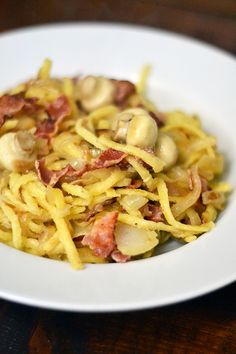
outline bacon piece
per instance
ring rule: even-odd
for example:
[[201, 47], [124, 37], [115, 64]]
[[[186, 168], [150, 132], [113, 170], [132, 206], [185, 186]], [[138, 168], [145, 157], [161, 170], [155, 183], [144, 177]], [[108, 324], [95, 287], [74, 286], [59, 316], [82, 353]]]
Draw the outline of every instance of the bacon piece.
[[83, 165], [78, 169], [73, 168], [70, 164], [67, 165], [68, 169], [67, 173], [63, 176], [61, 177], [64, 183], [65, 182], [70, 183], [76, 180], [80, 177], [86, 172], [89, 171], [89, 167], [88, 164], [84, 163], [84, 165]]
[[110, 148], [101, 153], [101, 154], [93, 163], [93, 167], [98, 169], [100, 168], [109, 167], [117, 164], [123, 160], [127, 155], [127, 154], [120, 151], [114, 150]]
[[65, 95], [61, 95], [63, 96], [58, 97], [54, 102], [49, 105], [47, 110], [52, 120], [57, 121], [61, 121], [63, 118], [71, 113], [71, 110], [68, 99], [67, 98]]
[[117, 249], [116, 249], [111, 253], [111, 257], [115, 262], [120, 263], [124, 263], [130, 260], [131, 258], [132, 257], [123, 254]]
[[152, 204], [148, 204], [149, 211], [151, 215], [149, 216], [149, 220], [151, 220], [155, 222], [163, 222], [164, 220], [163, 213], [161, 207], [158, 207]]
[[15, 114], [19, 113], [22, 110], [34, 110], [37, 106], [35, 103], [36, 100], [34, 98], [26, 99], [23, 96], [21, 92], [20, 94], [12, 95], [7, 94], [0, 97], [0, 127], [2, 126], [5, 121], [6, 118], [10, 118]]
[[127, 170], [130, 166], [130, 165], [126, 159], [124, 159], [120, 161], [119, 164], [118, 163], [120, 169]]
[[39, 159], [41, 160], [36, 160], [35, 165], [36, 170], [39, 178], [45, 185], [48, 185], [53, 186], [57, 184], [62, 177], [77, 178], [87, 171], [87, 165], [82, 166], [81, 169], [77, 170], [75, 169], [70, 165], [69, 164], [64, 168], [60, 170], [50, 170], [46, 168], [45, 163], [45, 159]]
[[[138, 161], [136, 162], [138, 162], [144, 167], [147, 169], [150, 169], [150, 165], [149, 165], [141, 159], [137, 157], [134, 158]], [[154, 149], [149, 147], [147, 148], [141, 149], [152, 155], [154, 155]]]
[[114, 102], [119, 105], [122, 105], [128, 98], [131, 94], [135, 93], [136, 89], [134, 84], [128, 81], [124, 80], [112, 80], [113, 84], [115, 88]]
[[86, 221], [88, 221], [94, 216], [98, 213], [102, 211], [103, 211], [103, 204], [99, 203], [101, 204], [96, 204], [87, 214]]
[[202, 202], [200, 198], [198, 200], [194, 205], [194, 207], [193, 205], [195, 211], [200, 215], [202, 215], [202, 213], [206, 210], [206, 206], [202, 204]]
[[161, 207], [156, 206], [153, 204], [149, 203], [143, 208], [142, 212], [143, 216], [147, 219], [156, 222], [163, 222], [164, 220], [163, 213]]
[[142, 180], [134, 179], [133, 179], [131, 183], [128, 187], [130, 189], [136, 189], [141, 187], [143, 183]]
[[90, 233], [83, 238], [82, 243], [85, 246], [89, 246], [92, 251], [93, 251], [94, 255], [104, 258], [108, 257], [115, 248], [114, 230], [118, 215], [118, 211], [114, 211], [109, 213], [100, 219], [95, 221], [95, 222]]
[[59, 126], [63, 119], [71, 113], [71, 109], [67, 98], [65, 95], [61, 95], [63, 96], [58, 97], [55, 101], [48, 106], [47, 111], [49, 116], [48, 119], [46, 119], [40, 122], [39, 123], [36, 131], [35, 134], [37, 137], [44, 138], [49, 140], [57, 133]]

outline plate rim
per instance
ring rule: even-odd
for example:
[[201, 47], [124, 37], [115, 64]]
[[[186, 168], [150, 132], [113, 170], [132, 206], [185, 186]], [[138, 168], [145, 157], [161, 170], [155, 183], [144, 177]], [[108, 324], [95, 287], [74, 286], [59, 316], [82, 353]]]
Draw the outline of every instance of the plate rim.
[[122, 29], [129, 30], [129, 29], [133, 30], [149, 32], [157, 32], [160, 34], [173, 37], [174, 38], [186, 41], [190, 43], [195, 43], [196, 45], [203, 46], [207, 49], [207, 48], [213, 50], [219, 54], [226, 56], [230, 59], [234, 61], [236, 60], [236, 55], [216, 45], [199, 38], [192, 37], [189, 35], [176, 32], [170, 30], [149, 25], [135, 24], [126, 22], [98, 21], [63, 21], [48, 23], [44, 23], [35, 25], [31, 25], [10, 29], [0, 31], [0, 38], [19, 34], [23, 34], [29, 32], [33, 32], [41, 29], [46, 30], [54, 29], [64, 27], [70, 28], [83, 27], [97, 27]]
[[[112, 305], [102, 306], [101, 308], [88, 305], [86, 306], [83, 304], [81, 308], [78, 303], [74, 307], [69, 303], [49, 303], [45, 300], [38, 301], [34, 298], [19, 296], [20, 295], [9, 294], [0, 289], [0, 296], [8, 300], [27, 305], [50, 309], [66, 311], [89, 312], [115, 312], [139, 310], [149, 309], [154, 307], [158, 307], [175, 304], [204, 295], [233, 283], [236, 279], [236, 274], [227, 279], [219, 281], [217, 285], [213, 284], [204, 287], [204, 291], [202, 286], [197, 293], [195, 289], [195, 291], [179, 295], [179, 296], [174, 295], [172, 299], [167, 298], [157, 304], [155, 302], [146, 301], [136, 302], [133, 304]], [[81, 21], [79, 22], [63, 22], [37, 25], [35, 26], [29, 26], [17, 29], [2, 31], [0, 34], [0, 40], [7, 37], [35, 32], [39, 30], [55, 30], [63, 28], [61, 27], [74, 28], [88, 27], [86, 28], [96, 27], [110, 29], [136, 30], [142, 32], [157, 33], [161, 35], [167, 36], [172, 39], [182, 40], [191, 44], [194, 44], [224, 56], [236, 63], [235, 58], [233, 54], [225, 50], [201, 40], [196, 39], [189, 36], [149, 26], [137, 25], [124, 23], [92, 21]]]

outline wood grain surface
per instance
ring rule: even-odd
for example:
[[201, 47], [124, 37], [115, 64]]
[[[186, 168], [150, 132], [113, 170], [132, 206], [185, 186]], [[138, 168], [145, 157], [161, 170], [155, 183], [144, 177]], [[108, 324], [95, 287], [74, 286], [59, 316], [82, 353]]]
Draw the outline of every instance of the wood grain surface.
[[212, 294], [177, 305], [145, 311], [138, 311], [129, 313], [107, 314], [80, 314], [51, 311], [31, 308], [4, 301], [0, 301], [0, 354], [8, 353], [13, 354], [23, 353], [36, 354], [91, 354], [130, 354], [155, 354], [159, 353], [178, 354], [196, 354], [203, 353], [236, 354], [236, 308], [235, 304], [236, 292], [236, 285], [231, 285]]
[[[193, 354], [210, 353], [236, 354], [236, 285], [234, 284], [212, 294], [180, 304], [163, 308], [129, 313], [107, 314], [79, 314], [51, 311], [28, 307], [0, 300], [0, 354], [98, 354], [130, 354]], [[121, 0], [93, 0], [89, 1], [71, 0], [27, 0], [23, 1], [11, 0], [1, 0], [0, 7], [0, 31], [37, 24], [65, 21], [112, 21], [142, 24], [178, 32], [209, 42], [236, 54], [236, 0]]]
[[92, 21], [90, 20], [124, 22], [142, 24], [166, 29], [189, 35], [212, 43], [232, 52], [236, 53], [236, 0], [140, 0], [86, 0], [26, 0], [22, 1], [16, 0], [1, 0], [0, 23], [0, 30], [4, 30], [37, 24], [62, 21]]

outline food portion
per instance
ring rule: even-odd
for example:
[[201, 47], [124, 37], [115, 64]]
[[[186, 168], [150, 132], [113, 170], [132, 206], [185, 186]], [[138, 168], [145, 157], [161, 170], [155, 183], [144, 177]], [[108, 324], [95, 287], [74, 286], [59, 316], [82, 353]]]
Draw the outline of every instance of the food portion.
[[68, 260], [74, 269], [83, 268], [83, 263], [99, 263], [116, 262], [121, 263], [154, 256], [158, 246], [173, 238], [183, 243], [193, 241], [213, 228], [218, 213], [224, 209], [230, 186], [219, 179], [224, 169], [224, 160], [216, 146], [216, 138], [204, 132], [199, 117], [178, 111], [162, 113], [146, 96], [145, 85], [147, 72], [145, 68], [137, 85], [125, 80], [118, 80], [101, 76], [82, 76], [58, 79], [51, 76], [51, 62], [46, 59], [36, 77], [0, 95], [0, 241], [25, 252], [58, 260]]

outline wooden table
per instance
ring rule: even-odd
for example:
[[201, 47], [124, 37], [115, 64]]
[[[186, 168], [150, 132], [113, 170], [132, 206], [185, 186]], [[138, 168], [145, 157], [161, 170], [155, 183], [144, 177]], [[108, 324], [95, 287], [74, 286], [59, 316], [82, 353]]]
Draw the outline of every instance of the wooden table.
[[[214, 293], [185, 303], [153, 310], [119, 314], [76, 314], [43, 310], [15, 304], [5, 301], [0, 301], [0, 354], [52, 354], [98, 354], [130, 354], [162, 354], [236, 353], [236, 285], [234, 284]], [[87, 20], [117, 21], [143, 24], [171, 30], [198, 38], [214, 44], [235, 54], [236, 50], [236, 0], [138, 0], [93, 0], [89, 1], [77, 0], [58, 1], [52, 0], [30, 1], [2, 0], [0, 10], [0, 30], [2, 31], [23, 26], [48, 22]]]

